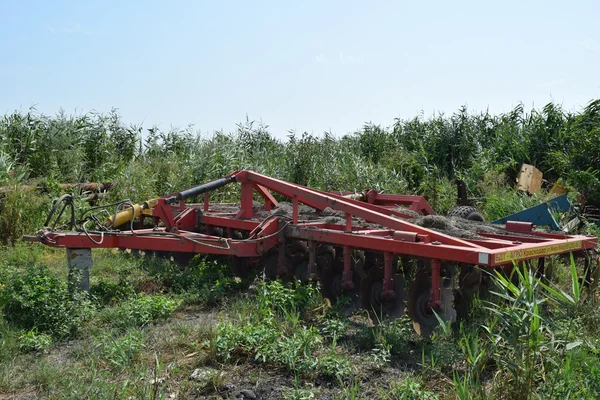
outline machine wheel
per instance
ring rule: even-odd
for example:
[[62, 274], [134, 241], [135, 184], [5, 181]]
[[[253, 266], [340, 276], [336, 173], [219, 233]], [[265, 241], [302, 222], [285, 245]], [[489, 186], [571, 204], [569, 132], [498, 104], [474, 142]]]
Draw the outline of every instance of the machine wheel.
[[485, 222], [484, 218], [474, 207], [468, 206], [459, 206], [450, 211], [448, 215], [457, 217], [472, 221]]
[[[429, 305], [431, 283], [429, 274], [427, 270], [421, 269], [417, 274], [411, 284], [409, 290], [407, 305], [407, 311], [413, 322], [413, 327], [418, 335], [424, 337], [430, 337], [435, 327], [439, 325], [438, 319]], [[437, 311], [438, 316], [445, 322], [451, 321], [452, 322], [456, 320], [456, 312], [453, 307], [454, 296], [452, 285], [447, 285], [441, 284], [441, 292], [442, 310]]]
[[384, 273], [383, 269], [376, 267], [371, 267], [366, 277], [362, 282], [361, 291], [361, 301], [362, 307], [378, 320], [387, 317], [393, 320], [404, 316], [406, 305], [406, 293], [404, 277], [400, 274], [393, 274], [393, 289], [395, 294], [395, 298], [388, 300], [383, 300], [381, 296], [383, 289], [383, 283]]

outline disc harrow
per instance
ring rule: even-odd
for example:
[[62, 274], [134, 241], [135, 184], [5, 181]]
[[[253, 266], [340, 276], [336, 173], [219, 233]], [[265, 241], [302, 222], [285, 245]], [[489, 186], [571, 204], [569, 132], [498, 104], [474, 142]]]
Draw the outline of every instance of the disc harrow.
[[[451, 322], [464, 313], [458, 303], [471, 293], [480, 291], [487, 272], [499, 270], [509, 274], [514, 266], [533, 259], [543, 272], [545, 257], [571, 253], [589, 260], [588, 253], [598, 245], [595, 237], [544, 232], [536, 229], [531, 223], [507, 221], [505, 225], [492, 225], [470, 221], [470, 235], [457, 235], [431, 225], [434, 221], [422, 221], [435, 213], [423, 197], [379, 193], [372, 189], [357, 193], [338, 192], [329, 193], [276, 179], [248, 170], [243, 170], [204, 184], [139, 204], [126, 201], [117, 204], [113, 213], [97, 208], [84, 212], [85, 218], [60, 225], [49, 218], [48, 227], [25, 239], [68, 250], [69, 267], [88, 270], [91, 266], [91, 248], [118, 248], [170, 257], [183, 265], [195, 254], [215, 255], [230, 259], [233, 271], [242, 277], [257, 269], [268, 278], [297, 279], [304, 282], [319, 280], [323, 293], [332, 302], [344, 300], [343, 309], [349, 314], [362, 306], [375, 318], [396, 318], [409, 315], [418, 334], [428, 336], [441, 320]], [[236, 183], [240, 185], [239, 204], [210, 203], [210, 195], [221, 187]], [[63, 205], [55, 204], [58, 217], [64, 214], [65, 208], [74, 206], [72, 199], [61, 198]], [[586, 280], [595, 281], [597, 275], [589, 269]], [[79, 283], [85, 289], [89, 282]]]

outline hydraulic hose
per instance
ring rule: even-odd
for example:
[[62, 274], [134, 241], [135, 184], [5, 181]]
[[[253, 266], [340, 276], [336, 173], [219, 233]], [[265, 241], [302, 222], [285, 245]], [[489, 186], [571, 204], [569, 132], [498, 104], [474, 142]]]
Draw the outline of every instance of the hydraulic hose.
[[217, 189], [235, 181], [235, 174], [227, 177], [218, 179], [210, 182], [205, 183], [201, 185], [178, 192], [173, 196], [166, 198], [165, 201], [170, 204], [174, 203], [178, 201], [189, 199], [204, 193]]

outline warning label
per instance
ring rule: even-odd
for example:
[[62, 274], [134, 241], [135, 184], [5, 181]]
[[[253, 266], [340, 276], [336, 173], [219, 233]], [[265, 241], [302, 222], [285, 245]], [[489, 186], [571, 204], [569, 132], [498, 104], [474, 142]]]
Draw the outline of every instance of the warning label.
[[572, 242], [567, 242], [539, 247], [508, 251], [494, 255], [494, 264], [500, 264], [516, 260], [540, 257], [582, 249], [582, 241], [574, 241]]

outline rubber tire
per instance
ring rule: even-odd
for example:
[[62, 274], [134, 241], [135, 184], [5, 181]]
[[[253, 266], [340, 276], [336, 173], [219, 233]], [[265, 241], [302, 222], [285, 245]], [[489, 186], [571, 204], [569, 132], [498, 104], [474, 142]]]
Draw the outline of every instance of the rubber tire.
[[457, 217], [472, 221], [485, 222], [484, 217], [474, 207], [468, 206], [459, 206], [450, 211], [448, 215]]

